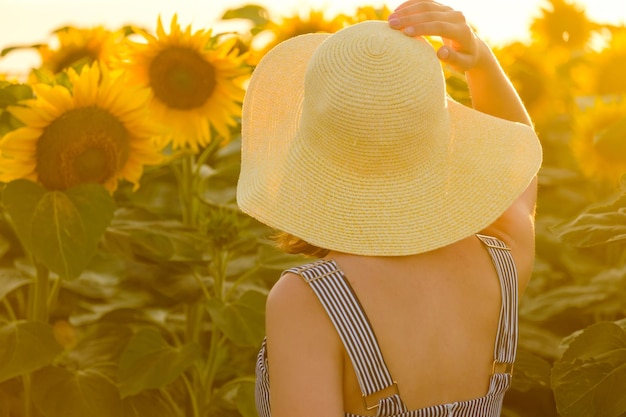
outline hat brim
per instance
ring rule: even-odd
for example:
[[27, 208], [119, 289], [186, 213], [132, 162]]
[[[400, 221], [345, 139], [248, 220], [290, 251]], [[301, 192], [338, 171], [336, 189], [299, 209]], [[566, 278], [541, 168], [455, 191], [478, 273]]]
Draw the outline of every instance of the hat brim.
[[248, 87], [243, 109], [241, 174], [237, 194], [238, 204], [242, 210], [267, 225], [299, 237], [314, 245], [328, 249], [362, 255], [398, 256], [425, 252], [447, 245], [480, 231], [495, 221], [528, 186], [541, 165], [541, 148], [534, 132], [529, 126], [500, 119], [480, 112], [448, 99], [451, 133], [446, 163], [430, 172], [417, 172], [413, 175], [364, 178], [362, 173], [343, 166], [327, 164], [323, 157], [293, 140], [296, 136], [302, 107], [305, 73], [309, 59], [329, 34], [306, 34], [286, 41], [271, 50], [260, 62]]

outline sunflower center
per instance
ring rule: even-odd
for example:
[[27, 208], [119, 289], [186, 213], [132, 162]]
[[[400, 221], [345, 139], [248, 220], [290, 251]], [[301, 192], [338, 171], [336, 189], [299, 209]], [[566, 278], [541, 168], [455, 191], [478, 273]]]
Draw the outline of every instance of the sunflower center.
[[188, 110], [202, 106], [214, 91], [216, 83], [215, 76], [215, 70], [211, 64], [203, 59], [198, 53], [190, 49], [181, 47], [171, 47], [164, 50], [154, 58], [149, 68], [150, 84], [157, 98], [171, 108], [183, 110]]
[[127, 161], [130, 149], [129, 144], [129, 133], [120, 120], [103, 109], [91, 106], [72, 110], [62, 115], [46, 127], [37, 145], [37, 171], [40, 182], [48, 189], [63, 190], [81, 183], [104, 183], [115, 175], [124, 165]]

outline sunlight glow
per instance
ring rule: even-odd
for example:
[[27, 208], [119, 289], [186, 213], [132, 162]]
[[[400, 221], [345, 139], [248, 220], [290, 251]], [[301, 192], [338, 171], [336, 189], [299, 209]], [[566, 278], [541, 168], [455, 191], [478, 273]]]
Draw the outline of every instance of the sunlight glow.
[[[83, 0], [0, 0], [0, 25], [2, 32], [0, 39], [0, 50], [10, 46], [35, 44], [47, 40], [51, 31], [66, 25], [84, 26], [99, 25], [114, 28], [129, 24], [147, 27], [153, 27], [159, 14], [166, 20], [176, 13], [183, 24], [191, 24], [196, 28], [220, 26], [217, 22], [225, 10], [248, 4], [259, 4], [267, 7], [272, 15], [288, 15], [312, 8], [324, 10], [327, 14], [349, 13], [359, 6], [370, 5], [379, 6], [385, 4], [392, 10], [403, 2], [396, 0], [259, 0], [255, 1], [235, 0], [225, 0], [219, 3], [219, 7], [209, 5], [215, 3], [190, 0], [136, 0], [131, 2], [124, 0], [95, 0], [87, 2]], [[530, 22], [539, 12], [541, 7], [547, 5], [547, 0], [448, 0], [443, 2], [464, 12], [468, 21], [476, 27], [482, 37], [493, 44], [503, 43], [513, 40], [526, 40]], [[573, 0], [585, 9], [590, 20], [603, 23], [626, 24], [626, 0]], [[18, 51], [5, 58], [0, 58], [0, 72], [30, 67], [37, 58], [31, 51]]]

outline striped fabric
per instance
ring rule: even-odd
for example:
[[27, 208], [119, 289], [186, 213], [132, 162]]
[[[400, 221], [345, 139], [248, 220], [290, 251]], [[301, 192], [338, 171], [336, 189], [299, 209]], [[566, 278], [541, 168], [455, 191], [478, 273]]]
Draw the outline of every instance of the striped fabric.
[[[391, 377], [368, 319], [350, 285], [336, 263], [331, 260], [321, 260], [288, 270], [299, 275], [311, 286], [336, 328], [354, 367], [359, 385], [368, 406], [377, 408], [377, 417], [441, 417], [445, 416], [472, 417], [493, 417], [500, 416], [504, 394], [510, 386], [517, 344], [517, 272], [510, 251], [501, 240], [488, 236], [476, 235], [487, 248], [500, 279], [502, 302], [494, 352], [494, 364], [488, 392], [485, 396], [471, 400], [435, 406], [408, 411], [398, 393], [398, 388]], [[260, 417], [271, 417], [269, 394], [269, 381], [265, 340], [257, 358], [256, 375], [256, 405]], [[361, 417], [346, 412], [345, 417]]]

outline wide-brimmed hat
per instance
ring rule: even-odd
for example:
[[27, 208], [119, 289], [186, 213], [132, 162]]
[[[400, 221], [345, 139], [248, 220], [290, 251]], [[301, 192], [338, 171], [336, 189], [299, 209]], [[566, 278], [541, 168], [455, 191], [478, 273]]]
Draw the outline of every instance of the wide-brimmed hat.
[[406, 255], [424, 252], [449, 244], [478, 232], [496, 220], [525, 189], [536, 174], [541, 164], [541, 148], [532, 127], [483, 114], [456, 102], [447, 96], [442, 68], [433, 48], [424, 38], [411, 38], [391, 28], [383, 21], [366, 21], [345, 28], [334, 34], [306, 34], [285, 41], [266, 54], [253, 73], [243, 104], [241, 172], [236, 193], [240, 209], [269, 226], [293, 235], [321, 248], [362, 255]]

